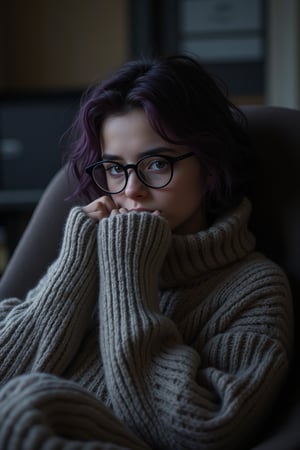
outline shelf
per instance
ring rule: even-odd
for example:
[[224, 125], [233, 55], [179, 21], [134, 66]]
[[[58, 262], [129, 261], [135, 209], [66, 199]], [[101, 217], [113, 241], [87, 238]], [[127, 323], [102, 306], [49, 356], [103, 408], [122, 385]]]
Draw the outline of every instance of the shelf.
[[33, 190], [0, 190], [0, 210], [4, 211], [5, 210], [28, 210], [34, 208], [38, 202], [44, 190], [40, 189], [35, 189]]

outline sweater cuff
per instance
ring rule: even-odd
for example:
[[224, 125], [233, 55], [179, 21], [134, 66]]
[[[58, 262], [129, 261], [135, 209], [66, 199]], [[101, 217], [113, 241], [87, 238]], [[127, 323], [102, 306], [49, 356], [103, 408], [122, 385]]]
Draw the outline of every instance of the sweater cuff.
[[95, 242], [96, 236], [95, 222], [85, 214], [81, 207], [77, 206], [71, 209], [66, 221], [64, 229], [64, 236], [61, 245], [60, 254], [60, 258], [64, 259], [71, 255], [76, 255], [82, 250], [87, 248]]
[[98, 232], [98, 240], [100, 264], [100, 268], [108, 264], [111, 272], [113, 264], [116, 270], [122, 269], [122, 273], [133, 271], [142, 273], [146, 271], [146, 278], [149, 271], [154, 275], [158, 274], [167, 253], [171, 239], [171, 231], [167, 222], [162, 218], [146, 212], [139, 213], [135, 212], [131, 212], [127, 214], [120, 214], [110, 218], [104, 219], [100, 222]]

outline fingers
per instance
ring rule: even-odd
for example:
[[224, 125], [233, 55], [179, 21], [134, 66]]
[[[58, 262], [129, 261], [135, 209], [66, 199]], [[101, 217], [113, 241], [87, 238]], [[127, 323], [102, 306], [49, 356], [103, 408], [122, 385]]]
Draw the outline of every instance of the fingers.
[[156, 210], [152, 212], [152, 214], [157, 216], [161, 216], [161, 214], [159, 210]]
[[114, 216], [121, 213], [121, 214], [128, 213], [128, 211], [126, 208], [122, 208], [118, 209], [115, 204], [111, 198], [107, 196], [103, 196], [95, 200], [87, 205], [83, 207], [83, 211], [91, 218], [96, 221], [100, 221], [102, 219], [110, 216]]
[[97, 221], [101, 220], [101, 219], [109, 216], [112, 210], [116, 208], [116, 207], [113, 201], [110, 197], [106, 196], [102, 196], [83, 207], [83, 211], [91, 218]]
[[[126, 214], [131, 211], [126, 208], [122, 208], [124, 207], [119, 208], [114, 202], [111, 197], [107, 196], [103, 196], [98, 198], [82, 208], [85, 213], [92, 219], [96, 221], [100, 221], [101, 219], [109, 217], [113, 217], [119, 214]], [[155, 210], [150, 213], [159, 217], [161, 214], [159, 210]]]
[[113, 209], [111, 212], [110, 216], [112, 217], [118, 214], [125, 214], [129, 212], [126, 208], [121, 208], [119, 209]]

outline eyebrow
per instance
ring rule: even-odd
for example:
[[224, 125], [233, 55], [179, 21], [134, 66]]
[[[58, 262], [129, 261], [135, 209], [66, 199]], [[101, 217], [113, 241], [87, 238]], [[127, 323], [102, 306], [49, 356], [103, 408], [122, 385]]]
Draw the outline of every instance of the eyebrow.
[[[169, 147], [154, 147], [156, 148], [151, 148], [139, 153], [138, 155], [140, 158], [146, 156], [150, 155], [149, 156], [162, 153], [169, 152], [173, 152], [173, 154], [175, 150]], [[120, 157], [122, 156], [105, 153], [102, 155], [102, 159], [117, 160], [121, 160], [124, 158]]]

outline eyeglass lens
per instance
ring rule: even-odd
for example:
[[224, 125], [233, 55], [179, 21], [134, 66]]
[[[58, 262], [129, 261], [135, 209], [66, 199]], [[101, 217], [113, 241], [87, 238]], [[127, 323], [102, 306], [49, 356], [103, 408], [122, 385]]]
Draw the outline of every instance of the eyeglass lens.
[[[168, 184], [172, 177], [172, 166], [169, 160], [161, 156], [151, 156], [144, 158], [137, 163], [136, 168], [138, 176], [143, 183], [150, 187], [159, 188]], [[126, 170], [123, 166], [113, 161], [107, 161], [95, 166], [93, 172], [93, 177], [98, 186], [105, 191], [113, 193], [120, 192], [125, 188], [127, 179]]]

